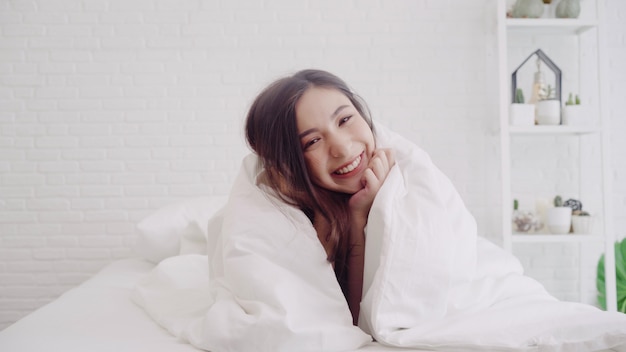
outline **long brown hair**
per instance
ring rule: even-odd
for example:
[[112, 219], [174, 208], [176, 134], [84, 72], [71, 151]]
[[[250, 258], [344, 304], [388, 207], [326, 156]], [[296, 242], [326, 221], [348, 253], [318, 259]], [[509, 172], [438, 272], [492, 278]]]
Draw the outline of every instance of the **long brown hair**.
[[348, 204], [350, 195], [329, 191], [314, 184], [308, 174], [301, 144], [298, 135], [296, 120], [296, 103], [310, 87], [322, 87], [336, 89], [347, 97], [372, 129], [373, 127], [367, 106], [364, 101], [350, 89], [346, 83], [338, 77], [326, 71], [309, 69], [300, 71], [291, 76], [285, 77], [274, 82], [267, 87], [257, 96], [248, 113], [246, 123], [246, 137], [249, 145], [261, 159], [266, 173], [266, 181], [270, 187], [276, 190], [281, 199], [287, 203], [298, 207], [313, 221], [314, 214], [321, 214], [331, 226], [326, 238], [330, 245], [328, 260], [335, 263], [335, 272], [339, 281], [343, 286], [346, 256], [348, 251], [348, 238], [350, 219]]

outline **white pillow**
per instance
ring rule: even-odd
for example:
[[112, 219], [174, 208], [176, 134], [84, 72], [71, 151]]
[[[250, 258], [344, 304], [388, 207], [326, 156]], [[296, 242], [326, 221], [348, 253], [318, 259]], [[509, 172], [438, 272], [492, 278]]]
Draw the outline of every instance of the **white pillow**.
[[207, 229], [209, 221], [227, 202], [227, 196], [208, 196], [194, 198], [177, 202], [159, 209], [142, 220], [137, 225], [139, 235], [133, 249], [135, 253], [152, 262], [157, 263], [164, 259], [181, 254], [206, 254], [206, 245], [208, 236]]

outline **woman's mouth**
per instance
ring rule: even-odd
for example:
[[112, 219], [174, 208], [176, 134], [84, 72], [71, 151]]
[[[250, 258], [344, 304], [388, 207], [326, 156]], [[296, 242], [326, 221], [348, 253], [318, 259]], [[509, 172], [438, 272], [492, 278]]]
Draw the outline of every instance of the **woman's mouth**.
[[338, 175], [344, 175], [356, 169], [360, 164], [362, 160], [362, 155], [361, 153], [354, 161], [347, 165], [335, 171], [334, 173]]

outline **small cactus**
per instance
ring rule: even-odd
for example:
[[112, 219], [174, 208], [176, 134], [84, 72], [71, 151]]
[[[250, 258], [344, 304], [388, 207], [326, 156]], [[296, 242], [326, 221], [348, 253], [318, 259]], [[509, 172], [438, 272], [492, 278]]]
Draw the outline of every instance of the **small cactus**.
[[580, 211], [582, 210], [582, 204], [579, 200], [573, 199], [567, 199], [563, 204], [563, 206], [572, 208], [573, 212]]
[[515, 103], [520, 104], [524, 104], [525, 102], [523, 91], [521, 88], [517, 88], [516, 91], [514, 102]]
[[517, 18], [539, 18], [543, 13], [543, 9], [544, 5], [542, 0], [517, 0], [514, 4], [512, 10], [512, 17]]
[[570, 106], [571, 105], [580, 105], [580, 99], [578, 95], [574, 96], [576, 97], [574, 99], [573, 93], [569, 93], [568, 99], [565, 104], [566, 105]]
[[514, 210], [518, 210], [519, 204], [518, 200], [516, 199], [514, 199], [513, 206]]
[[556, 91], [551, 85], [548, 85], [547, 87], [540, 90], [539, 93], [539, 99], [542, 100], [548, 100], [553, 99], [553, 97]]
[[554, 205], [555, 207], [559, 207], [563, 206], [563, 204], [562, 197], [557, 195], [554, 199]]

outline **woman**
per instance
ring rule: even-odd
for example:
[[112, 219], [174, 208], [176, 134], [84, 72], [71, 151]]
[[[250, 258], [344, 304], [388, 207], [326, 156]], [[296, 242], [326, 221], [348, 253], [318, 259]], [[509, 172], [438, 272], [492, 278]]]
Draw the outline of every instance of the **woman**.
[[252, 105], [246, 123], [247, 141], [255, 152], [245, 157], [226, 204], [208, 223], [207, 256], [186, 252], [161, 262], [151, 275], [135, 289], [134, 300], [169, 332], [201, 349], [212, 351], [355, 351], [375, 340], [380, 344], [424, 350], [593, 351], [626, 345], [626, 318], [623, 314], [603, 312], [589, 305], [557, 301], [536, 281], [524, 275], [521, 264], [510, 254], [477, 235], [477, 224], [450, 180], [433, 163], [428, 154], [412, 142], [378, 124], [376, 138], [365, 107], [340, 79], [324, 71], [306, 70], [274, 82], [259, 95]]
[[373, 200], [395, 162], [391, 149], [377, 149], [371, 120], [366, 111], [366, 107], [341, 79], [327, 72], [318, 70], [304, 70], [273, 83], [258, 96], [252, 105], [247, 118], [246, 129], [248, 143], [261, 160], [266, 172], [264, 182], [276, 191], [282, 200], [301, 209], [310, 219], [327, 254], [328, 260], [333, 263], [336, 276], [348, 303], [355, 326], [359, 315], [359, 305], [362, 293], [364, 250], [364, 230]]

